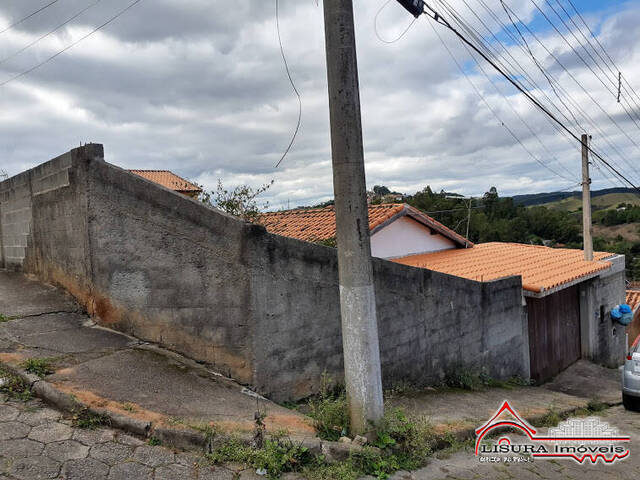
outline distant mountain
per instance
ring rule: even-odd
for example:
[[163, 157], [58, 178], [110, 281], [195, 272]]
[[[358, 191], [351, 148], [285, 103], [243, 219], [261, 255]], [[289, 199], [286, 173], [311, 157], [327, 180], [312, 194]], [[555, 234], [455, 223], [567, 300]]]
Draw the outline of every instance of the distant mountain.
[[[582, 191], [576, 191], [574, 192], [555, 192], [534, 194], [518, 195], [512, 197], [515, 204], [519, 204], [525, 206], [530, 206], [546, 204], [559, 201], [573, 197], [580, 199], [582, 195]], [[629, 194], [637, 196], [638, 192], [632, 188], [612, 188], [594, 191], [592, 191], [592, 198], [613, 194]]]

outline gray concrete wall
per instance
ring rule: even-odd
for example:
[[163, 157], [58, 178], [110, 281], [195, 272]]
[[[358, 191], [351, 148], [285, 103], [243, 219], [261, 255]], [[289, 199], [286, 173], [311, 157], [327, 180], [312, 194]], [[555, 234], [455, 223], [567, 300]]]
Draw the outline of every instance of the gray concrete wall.
[[[440, 382], [451, 370], [462, 367], [503, 379], [515, 376], [529, 377], [528, 330], [522, 304], [522, 289], [520, 277], [515, 277], [493, 282], [481, 283], [426, 270], [374, 259], [374, 273], [384, 387], [388, 388], [406, 382], [423, 385]], [[337, 381], [342, 377], [342, 347], [339, 305], [337, 262], [335, 250], [258, 231], [253, 239], [253, 250], [256, 269], [252, 277], [252, 297], [259, 316], [254, 326], [255, 375], [258, 389], [276, 400], [285, 400], [283, 396], [291, 392], [298, 398], [318, 390], [321, 376], [325, 371]]]
[[[2, 250], [11, 253], [11, 264], [67, 288], [102, 324], [163, 345], [204, 362], [278, 400], [303, 397], [317, 391], [324, 370], [339, 380], [342, 374], [342, 358], [336, 252], [332, 249], [270, 234], [261, 227], [245, 223], [102, 161], [102, 147], [90, 144], [0, 184], [3, 239], [14, 247], [23, 236], [21, 250]], [[447, 372], [457, 366], [482, 370], [499, 379], [517, 375], [528, 377], [528, 345], [519, 278], [480, 283], [376, 259], [374, 265], [384, 382], [387, 387], [403, 382], [425, 384], [441, 380]]]
[[580, 284], [581, 336], [582, 357], [611, 368], [615, 368], [623, 363], [626, 350], [626, 331], [625, 327], [612, 320], [610, 314], [611, 310], [616, 306], [625, 303], [625, 256], [617, 256], [612, 262], [612, 268], [595, 278]]

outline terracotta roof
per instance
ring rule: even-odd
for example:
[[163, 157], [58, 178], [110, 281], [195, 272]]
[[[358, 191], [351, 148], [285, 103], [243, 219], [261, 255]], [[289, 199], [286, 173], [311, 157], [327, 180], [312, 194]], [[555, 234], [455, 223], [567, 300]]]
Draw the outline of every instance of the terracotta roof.
[[167, 170], [129, 170], [129, 172], [137, 175], [172, 190], [179, 192], [200, 192], [203, 190], [196, 185], [173, 173]]
[[[268, 231], [272, 233], [302, 240], [309, 241], [326, 240], [336, 236], [335, 212], [333, 205], [325, 208], [315, 209], [301, 209], [266, 213], [260, 216], [258, 222], [265, 226]], [[473, 245], [460, 235], [418, 210], [406, 204], [383, 204], [381, 205], [369, 205], [368, 210], [370, 229], [372, 233], [384, 227], [389, 222], [403, 216], [408, 216], [450, 239], [461, 246]]]
[[635, 313], [636, 309], [640, 306], [640, 291], [636, 290], [627, 290], [626, 293], [626, 302], [632, 309]]
[[594, 261], [584, 261], [582, 250], [559, 249], [530, 245], [507, 243], [485, 243], [475, 245], [475, 248], [448, 250], [433, 253], [410, 256], [393, 260], [398, 263], [424, 268], [477, 281], [488, 281], [515, 275], [522, 276], [523, 289], [533, 292], [539, 293], [573, 281], [585, 276], [610, 268], [611, 263], [600, 261], [615, 254], [603, 252], [594, 252]]

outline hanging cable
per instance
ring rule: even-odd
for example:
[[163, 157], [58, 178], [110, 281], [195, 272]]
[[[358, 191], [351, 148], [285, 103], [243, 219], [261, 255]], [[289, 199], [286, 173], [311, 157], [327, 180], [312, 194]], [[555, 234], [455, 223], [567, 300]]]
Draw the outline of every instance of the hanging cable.
[[275, 168], [278, 168], [291, 149], [296, 139], [301, 125], [302, 117], [302, 103], [301, 96], [293, 80], [288, 64], [284, 50], [280, 32], [279, 13], [279, 0], [275, 0], [276, 22], [277, 35], [280, 48], [280, 52], [282, 57], [287, 76], [297, 98], [298, 104], [298, 117], [296, 127], [289, 144], [278, 162], [276, 163]]
[[411, 22], [400, 35], [393, 40], [389, 40], [383, 39], [379, 33], [378, 26], [378, 18], [380, 14], [388, 5], [392, 0], [387, 0], [380, 8], [377, 12], [374, 18], [374, 30], [375, 34], [380, 41], [386, 44], [392, 44], [397, 42], [403, 38], [417, 21], [418, 17], [414, 18]]

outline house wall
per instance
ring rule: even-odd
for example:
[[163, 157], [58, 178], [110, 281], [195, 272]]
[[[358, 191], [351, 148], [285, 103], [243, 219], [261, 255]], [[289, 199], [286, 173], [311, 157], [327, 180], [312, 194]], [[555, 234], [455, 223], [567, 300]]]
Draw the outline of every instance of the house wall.
[[404, 216], [392, 222], [375, 233], [371, 237], [371, 244], [372, 256], [380, 258], [394, 258], [423, 253], [440, 251], [457, 247], [453, 241], [439, 234], [432, 234], [430, 229], [425, 226], [406, 216]]
[[[15, 232], [27, 237], [25, 250], [12, 251], [12, 265], [67, 288], [101, 324], [165, 346], [203, 362], [277, 400], [298, 399], [317, 391], [324, 370], [339, 380], [343, 374], [336, 250], [267, 233], [263, 227], [243, 222], [104, 162], [101, 146], [89, 144], [8, 181], [0, 183], [3, 241]], [[384, 386], [408, 382], [426, 384], [441, 380], [446, 373], [458, 367], [484, 370], [495, 378], [528, 377], [528, 351], [527, 326], [521, 299], [520, 277], [482, 283], [374, 259], [374, 272]]]

